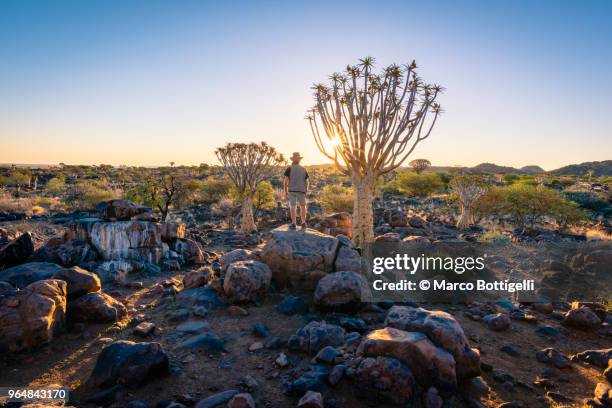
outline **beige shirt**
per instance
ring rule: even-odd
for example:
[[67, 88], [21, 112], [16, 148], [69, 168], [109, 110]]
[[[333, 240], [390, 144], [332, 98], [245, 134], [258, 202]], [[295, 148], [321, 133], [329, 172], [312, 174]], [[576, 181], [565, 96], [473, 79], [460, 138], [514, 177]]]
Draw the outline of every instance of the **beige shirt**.
[[290, 165], [286, 170], [284, 174], [289, 179], [288, 188], [288, 192], [299, 192], [306, 193], [306, 181], [309, 177], [308, 173], [304, 167], [300, 165]]

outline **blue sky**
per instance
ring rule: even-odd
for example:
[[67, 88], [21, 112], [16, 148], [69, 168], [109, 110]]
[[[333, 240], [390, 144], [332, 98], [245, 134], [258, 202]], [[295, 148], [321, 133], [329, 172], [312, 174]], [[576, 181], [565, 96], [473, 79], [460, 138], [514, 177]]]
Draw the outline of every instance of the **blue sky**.
[[125, 1], [3, 1], [0, 7], [0, 162], [31, 163], [99, 163], [148, 165], [214, 162], [214, 149], [227, 142], [265, 140], [287, 154], [301, 150], [309, 164], [326, 162], [318, 152], [303, 116], [312, 103], [310, 85], [366, 55], [375, 56], [380, 67], [391, 62], [404, 63], [416, 59], [425, 80], [442, 84], [447, 89], [441, 100], [446, 112], [430, 138], [417, 147], [413, 157], [424, 157], [439, 165], [474, 165], [484, 161], [516, 166], [538, 164], [549, 169], [576, 162], [612, 159], [612, 45], [612, 1], [441, 1], [431, 2], [287, 1], [283, 2]]

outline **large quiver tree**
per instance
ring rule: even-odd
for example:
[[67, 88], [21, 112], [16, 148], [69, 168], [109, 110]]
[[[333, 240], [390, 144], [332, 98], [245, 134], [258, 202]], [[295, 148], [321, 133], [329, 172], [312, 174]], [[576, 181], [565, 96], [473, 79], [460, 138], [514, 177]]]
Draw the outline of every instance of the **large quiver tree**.
[[241, 219], [241, 224], [240, 228], [242, 232], [249, 233], [257, 230], [253, 214], [253, 197], [256, 191], [258, 184], [262, 181], [271, 178], [285, 162], [283, 156], [265, 142], [259, 144], [255, 143], [246, 144], [242, 143], [229, 143], [224, 147], [218, 148], [215, 152], [218, 159], [235, 186], [239, 197], [242, 202]]
[[406, 66], [390, 65], [377, 74], [372, 72], [374, 59], [366, 56], [357, 66], [348, 66], [344, 73], [334, 73], [329, 84], [317, 84], [313, 86], [315, 103], [307, 116], [317, 145], [320, 151], [334, 163], [337, 169], [352, 179], [355, 193], [353, 216], [353, 239], [358, 246], [374, 239], [372, 207], [374, 184], [379, 177], [394, 170], [404, 162], [414, 150], [417, 144], [429, 136], [441, 111], [440, 105], [435, 101], [442, 90], [440, 86], [424, 83], [416, 73], [416, 62]]

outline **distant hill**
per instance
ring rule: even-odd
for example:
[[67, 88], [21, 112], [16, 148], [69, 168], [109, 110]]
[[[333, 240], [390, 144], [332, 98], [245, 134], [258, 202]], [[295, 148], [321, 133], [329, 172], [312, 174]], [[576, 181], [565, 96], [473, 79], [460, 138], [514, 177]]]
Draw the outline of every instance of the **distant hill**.
[[520, 173], [520, 170], [512, 167], [501, 166], [491, 163], [482, 163], [475, 166], [470, 169], [471, 172], [483, 173], [505, 174], [510, 173]]
[[538, 174], [543, 173], [546, 171], [544, 169], [539, 166], [535, 165], [527, 165], [529, 166], [525, 166], [519, 169], [522, 172], [529, 174]]
[[556, 175], [567, 175], [582, 176], [587, 175], [590, 170], [594, 171], [593, 172], [593, 176], [612, 176], [612, 160], [602, 161], [586, 162], [579, 164], [568, 165], [552, 171], [549, 173]]

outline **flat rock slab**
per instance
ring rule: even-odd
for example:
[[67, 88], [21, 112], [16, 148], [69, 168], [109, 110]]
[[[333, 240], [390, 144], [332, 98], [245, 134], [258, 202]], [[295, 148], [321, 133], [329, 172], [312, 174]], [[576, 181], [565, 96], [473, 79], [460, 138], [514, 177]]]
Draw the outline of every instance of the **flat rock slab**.
[[240, 393], [240, 391], [234, 390], [228, 390], [208, 397], [200, 401], [196, 404], [195, 408], [213, 408], [218, 407], [225, 404], [231, 400], [232, 398]]
[[199, 333], [209, 328], [209, 324], [207, 322], [196, 320], [190, 320], [180, 324], [176, 327], [176, 331], [183, 334], [194, 334]]

